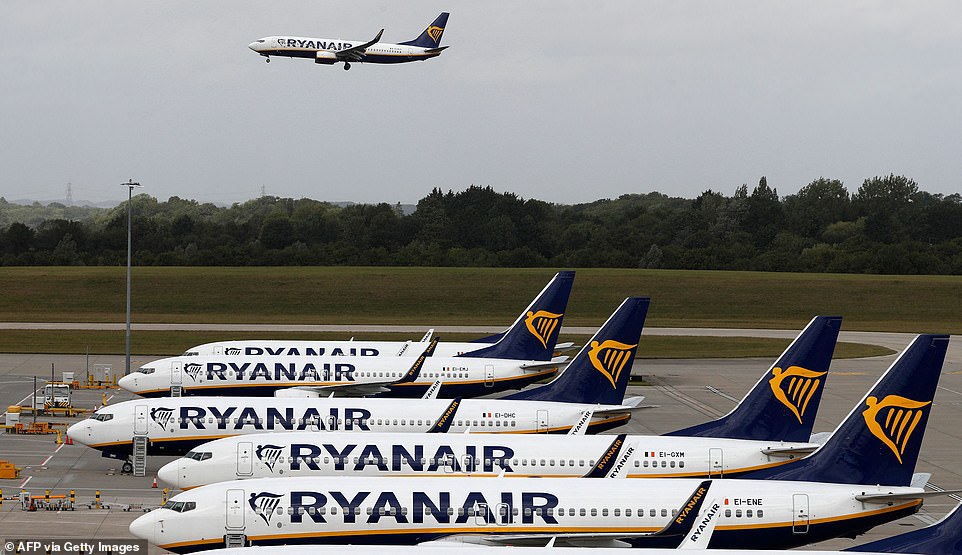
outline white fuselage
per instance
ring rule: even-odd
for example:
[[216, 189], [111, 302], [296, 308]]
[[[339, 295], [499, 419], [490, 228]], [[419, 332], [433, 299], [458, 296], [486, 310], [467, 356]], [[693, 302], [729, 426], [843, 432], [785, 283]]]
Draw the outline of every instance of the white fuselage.
[[[412, 357], [329, 355], [317, 356], [291, 355], [221, 355], [174, 356], [142, 365], [139, 370], [121, 378], [118, 385], [127, 390], [146, 397], [169, 396], [173, 387], [182, 395], [249, 395], [272, 396], [278, 390], [296, 387], [316, 390], [322, 394], [365, 384], [384, 384], [402, 379], [417, 359]], [[442, 380], [441, 394], [447, 397], [472, 397], [512, 389], [519, 389], [533, 382], [548, 378], [557, 373], [558, 366], [544, 366], [543, 362], [502, 359], [431, 356], [426, 359], [416, 380], [392, 386], [392, 392], [399, 396], [418, 397], [437, 380]]]
[[184, 454], [201, 443], [220, 438], [254, 433], [296, 431], [334, 431], [411, 433], [428, 431], [437, 425], [450, 426], [449, 432], [512, 433], [564, 432], [577, 424], [586, 409], [595, 410], [588, 428], [593, 431], [607, 430], [626, 423], [630, 417], [630, 408], [615, 406], [524, 400], [486, 399], [443, 400], [435, 399], [348, 398], [326, 398], [184, 397], [132, 400], [101, 408], [92, 416], [71, 426], [67, 433], [71, 439], [102, 451], [107, 456], [123, 458], [130, 454], [133, 436], [148, 437], [148, 453]]
[[697, 437], [614, 435], [413, 434], [369, 433], [362, 436], [349, 432], [331, 432], [321, 435], [311, 432], [291, 432], [282, 434], [266, 433], [223, 438], [197, 446], [185, 457], [171, 462], [158, 471], [158, 478], [176, 488], [187, 489], [229, 480], [276, 477], [376, 476], [444, 476], [569, 477], [592, 475], [638, 478], [683, 477], [724, 477], [783, 464], [797, 459], [800, 455], [779, 456], [769, 453], [814, 450], [818, 445]]
[[[336, 39], [290, 36], [270, 36], [258, 40], [248, 45], [250, 49], [265, 57], [277, 56], [321, 60], [329, 59], [333, 61], [338, 53], [364, 44], [369, 41], [360, 40]], [[357, 61], [372, 63], [397, 63], [427, 59], [436, 56], [440, 53], [440, 49], [430, 49], [418, 46], [378, 42], [364, 49], [363, 58]]]
[[745, 548], [766, 545], [772, 548], [797, 546], [844, 534], [857, 534], [878, 524], [913, 513], [921, 504], [920, 500], [875, 504], [860, 502], [855, 496], [867, 493], [921, 493], [919, 488], [732, 479], [711, 481], [706, 492], [703, 481], [691, 479], [618, 480], [602, 479], [519, 478], [508, 480], [481, 478], [386, 477], [375, 480], [366, 477], [266, 478], [261, 480], [224, 482], [190, 490], [172, 498], [168, 506], [141, 516], [129, 526], [134, 535], [176, 553], [223, 546], [225, 535], [241, 535], [252, 544], [335, 543], [411, 544], [457, 534], [557, 535], [566, 533], [629, 534], [656, 532], [678, 518], [688, 517], [683, 508], [694, 493], [722, 506], [710, 544], [715, 547]]
[[[429, 341], [373, 341], [352, 339], [341, 341], [279, 340], [237, 340], [213, 342], [194, 346], [186, 350], [182, 356], [213, 355], [244, 356], [277, 356], [292, 355], [315, 356], [387, 356], [418, 357], [428, 345]], [[454, 356], [491, 346], [489, 343], [451, 342], [439, 341], [435, 349], [434, 356], [443, 357]]]

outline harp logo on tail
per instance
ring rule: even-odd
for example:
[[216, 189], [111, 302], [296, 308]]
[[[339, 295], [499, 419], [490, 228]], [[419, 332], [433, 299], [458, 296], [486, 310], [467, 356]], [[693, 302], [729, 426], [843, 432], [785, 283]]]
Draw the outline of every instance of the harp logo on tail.
[[427, 32], [428, 36], [436, 43], [438, 43], [443, 32], [445, 28], [441, 27], [431, 25], [433, 26], [428, 27]]
[[269, 444], [263, 444], [265, 445], [260, 445], [256, 448], [255, 453], [259, 460], [261, 460], [268, 468], [272, 473], [276, 463], [277, 463], [282, 452], [282, 448], [283, 447]]
[[888, 395], [880, 401], [874, 396], [869, 396], [866, 400], [867, 407], [862, 414], [869, 431], [890, 449], [902, 465], [901, 457], [911, 436], [923, 415], [923, 409], [932, 403], [917, 401], [896, 395]]
[[283, 495], [281, 495], [265, 492], [263, 493], [251, 493], [248, 503], [254, 512], [259, 516], [269, 525], [272, 517]]
[[592, 341], [588, 356], [592, 366], [606, 377], [610, 382], [613, 388], [617, 389], [618, 379], [622, 371], [634, 355], [634, 351], [638, 344], [630, 345], [612, 340], [606, 340], [602, 342]]
[[776, 398], [794, 413], [800, 424], [811, 399], [822, 385], [821, 377], [828, 373], [812, 371], [798, 366], [790, 366], [786, 371], [776, 366], [772, 371], [773, 377], [768, 381]]
[[525, 320], [525, 324], [529, 332], [539, 340], [546, 349], [548, 340], [556, 329], [563, 314], [556, 314], [541, 310], [535, 312], [528, 312]]

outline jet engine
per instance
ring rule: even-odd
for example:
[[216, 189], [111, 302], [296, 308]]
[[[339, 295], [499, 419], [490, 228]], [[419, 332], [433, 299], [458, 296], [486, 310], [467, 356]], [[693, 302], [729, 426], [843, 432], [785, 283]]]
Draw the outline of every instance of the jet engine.
[[332, 65], [338, 62], [337, 56], [334, 52], [324, 51], [317, 51], [315, 59], [315, 63], [319, 64]]

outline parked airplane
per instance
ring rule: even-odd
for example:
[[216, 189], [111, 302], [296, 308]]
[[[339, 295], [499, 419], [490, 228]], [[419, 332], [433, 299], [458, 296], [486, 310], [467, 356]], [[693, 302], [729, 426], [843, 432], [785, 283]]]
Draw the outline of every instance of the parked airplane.
[[[933, 495], [911, 481], [940, 372], [948, 341], [948, 336], [919, 336], [924, 348], [909, 350], [899, 358], [919, 358], [920, 367], [929, 370], [914, 378], [902, 395], [868, 396], [864, 407], [855, 408], [862, 418], [847, 418], [826, 444], [801, 463], [791, 464], [780, 472], [781, 479], [745, 480], [738, 478], [708, 481], [685, 479], [613, 480], [576, 480], [557, 478], [492, 478], [384, 477], [373, 481], [367, 477], [277, 478], [225, 482], [199, 487], [173, 497], [171, 505], [141, 516], [130, 525], [131, 533], [167, 550], [182, 553], [225, 544], [225, 540], [258, 545], [309, 543], [417, 543], [447, 536], [485, 534], [484, 543], [533, 544], [554, 537], [559, 541], [583, 544], [621, 539], [637, 547], [675, 547], [683, 538], [658, 534], [670, 522], [695, 516], [696, 511], [684, 512], [692, 500], [708, 494], [723, 501], [724, 513], [718, 516], [710, 547], [742, 549], [764, 545], [770, 548], [789, 548], [835, 537], [859, 535], [872, 527], [917, 512], [924, 498]], [[834, 469], [827, 478], [825, 468]]]
[[[545, 476], [560, 477], [592, 476], [663, 477], [732, 477], [751, 470], [784, 464], [812, 452], [818, 444], [781, 440], [785, 437], [809, 437], [822, 388], [818, 380], [824, 382], [839, 329], [840, 317], [816, 317], [765, 373], [754, 388], [736, 410], [718, 420], [720, 432], [735, 436], [758, 434], [757, 440], [704, 437], [644, 436], [530, 436], [474, 434], [365, 434], [362, 441], [352, 432], [331, 432], [322, 436], [309, 432], [270, 433], [228, 437], [205, 443], [158, 470], [157, 478], [175, 487], [185, 489], [227, 480], [280, 476], [401, 475]], [[907, 364], [893, 364], [872, 391], [897, 391], [890, 382], [922, 370]], [[795, 383], [789, 386], [782, 368], [793, 369]], [[748, 410], [755, 421], [741, 415]]]
[[[440, 342], [434, 355], [441, 357], [462, 356], [467, 357], [548, 361], [552, 359], [557, 348], [570, 348], [570, 343], [557, 345], [558, 334], [561, 328], [575, 275], [574, 271], [558, 272], [520, 314], [509, 328], [501, 333], [469, 342]], [[272, 340], [245, 340], [213, 342], [195, 346], [186, 350], [182, 356], [213, 355], [246, 356], [358, 356], [363, 357], [386, 356], [399, 356], [416, 357], [423, 348], [417, 348], [419, 342], [406, 341], [370, 341], [353, 339], [348, 341]], [[430, 338], [430, 331], [420, 342], [426, 345]]]
[[268, 63], [271, 56], [278, 56], [314, 59], [315, 63], [329, 65], [344, 62], [344, 70], [349, 70], [352, 62], [363, 63], [390, 64], [424, 60], [438, 56], [447, 46], [441, 47], [440, 43], [449, 14], [444, 12], [415, 39], [397, 44], [380, 43], [383, 29], [370, 41], [362, 41], [338, 39], [324, 39], [288, 36], [272, 36], [259, 39], [249, 45], [250, 49], [267, 58]]
[[[457, 553], [467, 553], [471, 555], [516, 555], [519, 548], [465, 544], [452, 546], [452, 542], [443, 540], [410, 546], [393, 546], [341, 545], [337, 546], [309, 545], [265, 546], [221, 549], [199, 552], [205, 555], [449, 555], [455, 548]], [[792, 551], [800, 555], [843, 555], [850, 552], [858, 552], [871, 554], [892, 553], [923, 555], [962, 555], [962, 505], [958, 505], [938, 522], [927, 527], [871, 542], [840, 551]], [[716, 504], [704, 503], [692, 525], [695, 530], [689, 530], [683, 548], [688, 555], [784, 555], [786, 551], [757, 549], [743, 550], [706, 550], [700, 544], [704, 531], [696, 529], [709, 517], [715, 518], [722, 507]], [[591, 555], [669, 555], [678, 554], [676, 550], [648, 548], [597, 547], [590, 551]], [[535, 555], [584, 555], [586, 550], [582, 548], [556, 547], [552, 540], [549, 545], [542, 547], [527, 547], [522, 551]], [[172, 507], [175, 502], [168, 502]]]
[[589, 430], [602, 431], [625, 424], [640, 402], [640, 397], [623, 401], [632, 365], [649, 304], [648, 298], [629, 298], [624, 301], [560, 376], [547, 385], [498, 399], [456, 399], [452, 401], [432, 399], [346, 398], [299, 399], [194, 397], [134, 400], [103, 407], [90, 417], [71, 426], [66, 433], [71, 439], [102, 451], [104, 456], [123, 459], [130, 456], [136, 441], [148, 453], [184, 454], [201, 443], [223, 437], [269, 431], [309, 431], [454, 432], [470, 430], [493, 433], [560, 433], [576, 426], [586, 410], [592, 410]]
[[[456, 343], [445, 345], [446, 350], [473, 345], [473, 352], [457, 356], [442, 356], [436, 352], [426, 363], [417, 380], [397, 381], [406, 374], [411, 364], [411, 358], [394, 356], [366, 356], [380, 351], [371, 342], [289, 342], [273, 347], [262, 342], [240, 342], [231, 349], [243, 350], [242, 354], [232, 355], [223, 354], [174, 357], [151, 361], [118, 381], [122, 388], [145, 397], [159, 397], [189, 395], [228, 395], [273, 396], [277, 391], [292, 388], [318, 395], [330, 393], [348, 396], [420, 397], [438, 378], [443, 381], [439, 395], [444, 398], [481, 396], [513, 389], [518, 389], [553, 376], [568, 357], [552, 358], [573, 281], [573, 272], [559, 272], [506, 332], [492, 345]], [[343, 354], [342, 345], [353, 343], [352, 355]], [[402, 349], [408, 350], [409, 343], [403, 343]]]

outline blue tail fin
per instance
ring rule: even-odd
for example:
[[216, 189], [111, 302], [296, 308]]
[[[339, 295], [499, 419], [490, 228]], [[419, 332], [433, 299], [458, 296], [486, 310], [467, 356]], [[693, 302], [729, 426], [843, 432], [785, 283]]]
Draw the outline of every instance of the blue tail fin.
[[418, 38], [410, 41], [402, 42], [399, 44], [416, 46], [426, 48], [439, 48], [441, 39], [449, 14], [443, 11], [421, 34]]
[[526, 309], [519, 316], [508, 330], [492, 345], [462, 354], [461, 357], [480, 358], [493, 358], [546, 361], [552, 359], [571, 291], [575, 273], [571, 271], [558, 272]]
[[816, 316], [796, 338], [734, 409], [726, 415], [713, 421], [665, 434], [669, 436], [695, 436], [770, 441], [808, 442], [810, 437], [841, 324], [841, 317]]
[[857, 404], [824, 445], [809, 456], [791, 465], [763, 470], [747, 474], [741, 477], [872, 485], [907, 486], [911, 482], [932, 403], [949, 341], [949, 335], [919, 335], [888, 369], [863, 399]]
[[955, 509], [949, 513], [940, 521], [930, 526], [902, 534], [846, 549], [846, 551], [889, 553], [909, 553], [921, 555], [962, 555], [962, 505], [957, 505]]
[[504, 398], [593, 404], [619, 405], [623, 402], [639, 340], [650, 302], [649, 298], [632, 297], [625, 300], [557, 378], [544, 386], [515, 393]]

